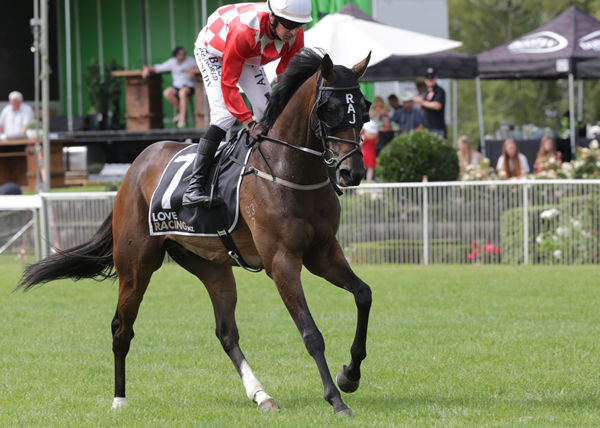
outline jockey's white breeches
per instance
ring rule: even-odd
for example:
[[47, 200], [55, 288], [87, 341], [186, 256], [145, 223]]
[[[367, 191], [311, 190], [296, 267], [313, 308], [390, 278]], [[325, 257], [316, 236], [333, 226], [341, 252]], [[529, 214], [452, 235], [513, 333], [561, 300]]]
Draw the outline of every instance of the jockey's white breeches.
[[[204, 85], [210, 108], [210, 123], [217, 126], [225, 131], [229, 130], [237, 120], [229, 111], [226, 106], [221, 87], [221, 74], [223, 62], [223, 58], [210, 53], [206, 48], [199, 47], [195, 47], [194, 53], [197, 64], [203, 78]], [[268, 101], [267, 96], [270, 92], [270, 85], [264, 69], [261, 65], [254, 65], [250, 63], [245, 63], [238, 81], [238, 85], [242, 90], [250, 102], [252, 109], [254, 119], [258, 121], [262, 120]]]

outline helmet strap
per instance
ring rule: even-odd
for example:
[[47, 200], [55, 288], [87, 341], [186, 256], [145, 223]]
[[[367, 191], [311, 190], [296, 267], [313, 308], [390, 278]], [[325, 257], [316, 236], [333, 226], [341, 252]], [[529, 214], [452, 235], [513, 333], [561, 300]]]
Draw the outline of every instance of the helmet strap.
[[269, 22], [270, 30], [275, 40], [281, 40], [277, 34], [276, 29], [278, 22], [278, 17], [272, 12], [270, 12], [269, 17]]

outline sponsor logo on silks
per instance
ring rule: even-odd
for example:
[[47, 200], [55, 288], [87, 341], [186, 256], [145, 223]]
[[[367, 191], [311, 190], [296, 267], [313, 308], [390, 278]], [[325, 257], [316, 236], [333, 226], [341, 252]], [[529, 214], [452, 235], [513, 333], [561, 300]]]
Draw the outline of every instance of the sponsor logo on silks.
[[579, 47], [584, 50], [587, 51], [591, 50], [596, 51], [600, 51], [600, 30], [588, 34], [580, 38], [578, 42]]
[[568, 40], [559, 34], [551, 31], [543, 31], [531, 34], [514, 41], [508, 45], [508, 50], [512, 53], [516, 54], [539, 53], [549, 53], [558, 51], [568, 46]]

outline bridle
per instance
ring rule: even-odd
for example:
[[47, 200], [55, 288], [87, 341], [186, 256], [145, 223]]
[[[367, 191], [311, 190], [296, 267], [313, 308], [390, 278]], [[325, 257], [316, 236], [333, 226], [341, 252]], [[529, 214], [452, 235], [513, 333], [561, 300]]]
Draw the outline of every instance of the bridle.
[[[262, 140], [273, 142], [308, 154], [322, 158], [327, 167], [333, 167], [336, 171], [342, 163], [348, 158], [358, 152], [362, 158], [362, 150], [359, 141], [337, 137], [327, 133], [328, 127], [333, 130], [344, 127], [348, 128], [347, 124], [341, 124], [342, 126], [329, 127], [319, 115], [318, 110], [321, 105], [325, 104], [330, 97], [332, 92], [337, 92], [360, 91], [360, 87], [358, 84], [351, 86], [342, 87], [328, 86], [322, 76], [319, 76], [316, 87], [316, 93], [310, 115], [311, 125], [311, 129], [321, 141], [323, 150], [319, 151], [304, 147], [293, 145], [285, 141], [267, 136], [262, 136]], [[353, 149], [343, 155], [340, 159], [336, 159], [334, 151], [329, 148], [329, 141], [334, 141], [354, 145]], [[325, 96], [328, 91], [330, 96]]]

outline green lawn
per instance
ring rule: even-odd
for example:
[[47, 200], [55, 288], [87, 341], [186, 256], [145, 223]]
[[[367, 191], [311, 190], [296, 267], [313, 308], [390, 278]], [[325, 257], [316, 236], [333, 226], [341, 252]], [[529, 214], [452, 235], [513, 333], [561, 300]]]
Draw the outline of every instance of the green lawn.
[[[305, 351], [300, 337], [269, 279], [263, 274], [237, 273], [239, 298], [237, 316], [242, 348], [260, 381], [283, 408], [279, 414], [260, 414], [248, 399], [234, 369], [215, 336], [212, 309], [203, 285], [176, 265], [165, 266], [154, 276], [140, 311], [128, 360], [127, 385], [129, 407], [117, 412], [110, 411], [113, 391], [113, 361], [109, 326], [116, 305], [117, 285], [110, 283], [58, 281], [30, 292], [10, 294], [23, 268], [5, 257], [1, 263], [0, 309], [2, 324], [0, 343], [0, 426], [226, 426], [445, 426], [600, 426], [600, 267], [413, 266], [357, 266], [356, 271], [372, 287], [374, 300], [369, 331], [368, 350], [359, 391], [342, 396], [356, 414], [352, 420], [332, 416], [332, 409], [324, 400], [315, 364]], [[334, 375], [348, 359], [355, 322], [355, 307], [351, 295], [307, 274], [303, 283], [312, 313], [325, 338], [327, 359]]]

